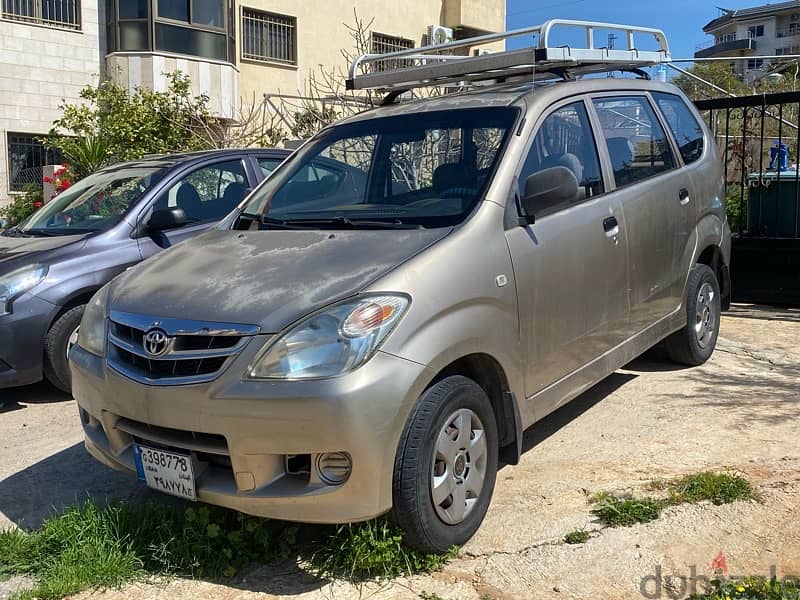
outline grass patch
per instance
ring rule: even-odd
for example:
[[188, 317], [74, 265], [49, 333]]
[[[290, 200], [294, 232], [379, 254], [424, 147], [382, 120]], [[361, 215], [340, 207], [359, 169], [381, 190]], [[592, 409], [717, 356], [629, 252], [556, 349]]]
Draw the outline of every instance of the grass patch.
[[742, 581], [725, 581], [715, 580], [711, 582], [712, 589], [704, 594], [691, 596], [692, 600], [800, 600], [800, 584], [795, 580], [787, 580], [781, 581], [755, 577], [746, 579]]
[[646, 487], [649, 491], [667, 492], [668, 498], [650, 498], [620, 497], [605, 493], [598, 493], [591, 499], [596, 505], [592, 512], [605, 524], [614, 527], [631, 525], [650, 522], [658, 518], [664, 508], [681, 504], [709, 501], [717, 505], [727, 504], [739, 500], [758, 500], [759, 496], [747, 480], [737, 474], [707, 471], [687, 476], [672, 481], [656, 480], [649, 482]]
[[595, 497], [596, 506], [592, 511], [604, 523], [612, 527], [629, 526], [639, 523], [651, 522], [659, 517], [662, 510], [666, 505], [664, 500], [648, 498], [623, 498], [607, 494], [601, 494]]
[[46, 520], [41, 529], [31, 533], [18, 530], [0, 532], [0, 577], [28, 575], [38, 581], [34, 589], [14, 595], [14, 600], [52, 600], [93, 588], [118, 587], [129, 581], [153, 575], [173, 575], [210, 578], [230, 578], [246, 566], [296, 556], [309, 562], [316, 573], [343, 577], [387, 577], [439, 569], [450, 556], [427, 555], [407, 548], [402, 542], [402, 533], [384, 520], [321, 530], [327, 534], [310, 544], [298, 543], [298, 527], [285, 523], [251, 517], [222, 508], [200, 505], [187, 508], [151, 503], [136, 505], [121, 503], [101, 507], [91, 501]]
[[341, 525], [314, 552], [311, 557], [311, 564], [317, 574], [323, 577], [341, 577], [353, 580], [361, 580], [371, 578], [388, 578], [417, 573], [426, 573], [438, 570], [457, 553], [457, 548], [451, 548], [450, 552], [444, 555], [426, 554], [403, 545], [403, 532], [385, 519], [378, 519], [362, 523]]
[[670, 483], [668, 487], [673, 503], [694, 503], [702, 501], [710, 501], [716, 505], [728, 504], [738, 500], [748, 500], [759, 499], [749, 481], [738, 475], [730, 473], [716, 473], [707, 471], [687, 476]]
[[571, 532], [565, 535], [563, 539], [565, 543], [570, 544], [580, 544], [584, 543], [590, 539], [590, 535], [585, 529], [579, 529]]

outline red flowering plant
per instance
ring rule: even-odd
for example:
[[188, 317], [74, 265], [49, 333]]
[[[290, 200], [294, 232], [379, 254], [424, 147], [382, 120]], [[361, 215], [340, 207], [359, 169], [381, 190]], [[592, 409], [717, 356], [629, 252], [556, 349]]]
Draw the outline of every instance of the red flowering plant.
[[66, 163], [62, 163], [54, 172], [53, 176], [45, 176], [43, 179], [44, 183], [50, 184], [54, 187], [56, 195], [72, 186], [72, 178], [69, 167]]

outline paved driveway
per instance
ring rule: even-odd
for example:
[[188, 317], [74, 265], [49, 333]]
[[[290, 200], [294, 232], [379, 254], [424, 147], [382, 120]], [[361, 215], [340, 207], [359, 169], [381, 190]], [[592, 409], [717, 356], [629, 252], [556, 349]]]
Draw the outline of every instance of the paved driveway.
[[[440, 574], [403, 579], [388, 585], [354, 587], [346, 583], [318, 581], [289, 564], [267, 566], [228, 586], [181, 580], [158, 585], [135, 585], [121, 591], [95, 592], [86, 596], [125, 600], [144, 598], [264, 598], [289, 594], [302, 598], [416, 598], [424, 591], [447, 599], [512, 598], [640, 598], [643, 578], [650, 594], [656, 593], [655, 575], [709, 576], [712, 559], [722, 550], [733, 574], [800, 574], [800, 389], [800, 312], [738, 306], [724, 318], [719, 348], [710, 362], [699, 369], [675, 369], [656, 349], [624, 368], [527, 432], [521, 465], [502, 468], [488, 517], [478, 534]], [[41, 385], [0, 394], [13, 401], [0, 418], [0, 527], [12, 520], [35, 527], [53, 506], [62, 507], [88, 494], [101, 498], [130, 495], [139, 485], [93, 462], [84, 451], [74, 402]], [[746, 475], [764, 495], [764, 503], [739, 503], [718, 507], [706, 504], [670, 508], [657, 522], [623, 529], [602, 529], [592, 517], [586, 495], [599, 491], [639, 491], [652, 478], [668, 478], [707, 469], [736, 469]], [[561, 541], [564, 534], [580, 527], [595, 532], [586, 544], [571, 547]]]

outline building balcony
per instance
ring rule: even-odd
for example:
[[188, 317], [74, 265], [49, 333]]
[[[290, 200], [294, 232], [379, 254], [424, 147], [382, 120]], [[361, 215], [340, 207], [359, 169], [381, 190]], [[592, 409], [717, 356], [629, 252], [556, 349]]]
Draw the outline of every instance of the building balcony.
[[695, 58], [704, 58], [733, 56], [738, 56], [743, 52], [752, 52], [756, 50], [756, 40], [751, 38], [739, 39], [715, 44], [709, 47], [697, 50], [694, 55]]
[[209, 110], [213, 116], [229, 119], [237, 118], [239, 104], [239, 84], [238, 69], [228, 62], [157, 52], [114, 52], [106, 56], [106, 68], [109, 75], [131, 92], [137, 88], [148, 88], [157, 91], [165, 91], [168, 85], [167, 74], [178, 70], [190, 77], [190, 92], [192, 96], [208, 95], [209, 101]]
[[443, 4], [441, 24], [448, 27], [465, 29], [471, 34], [490, 33], [505, 31], [505, 18], [504, 3], [498, 2], [488, 2], [484, 0], [444, 0]]

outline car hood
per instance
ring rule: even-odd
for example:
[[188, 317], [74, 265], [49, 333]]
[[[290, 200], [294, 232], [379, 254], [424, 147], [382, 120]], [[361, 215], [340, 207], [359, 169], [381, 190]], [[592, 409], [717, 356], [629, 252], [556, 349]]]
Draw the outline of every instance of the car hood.
[[52, 259], [53, 252], [85, 239], [87, 234], [51, 237], [14, 237], [0, 236], [0, 268], [3, 272], [7, 263], [12, 267], [16, 267], [16, 263], [25, 262], [33, 262], [44, 258], [48, 261]]
[[318, 308], [356, 293], [373, 281], [448, 234], [452, 228], [421, 230], [380, 230], [292, 231], [275, 230], [255, 232], [211, 231], [183, 243], [139, 265], [118, 278], [110, 293], [108, 309], [157, 317], [260, 325], [262, 332], [275, 333], [294, 321]]

